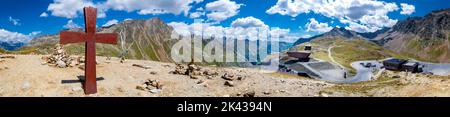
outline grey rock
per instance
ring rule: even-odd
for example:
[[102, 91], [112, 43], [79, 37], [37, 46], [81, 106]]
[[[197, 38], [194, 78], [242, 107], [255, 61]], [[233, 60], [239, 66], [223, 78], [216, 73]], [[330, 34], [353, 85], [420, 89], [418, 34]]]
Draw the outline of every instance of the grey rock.
[[230, 81], [225, 81], [225, 84], [224, 85], [231, 87], [233, 87], [235, 85], [234, 82]]
[[159, 89], [151, 89], [150, 92], [156, 94], [161, 92], [163, 90]]
[[67, 66], [67, 65], [64, 61], [60, 60], [56, 62], [57, 66], [57, 67], [62, 68], [66, 68]]

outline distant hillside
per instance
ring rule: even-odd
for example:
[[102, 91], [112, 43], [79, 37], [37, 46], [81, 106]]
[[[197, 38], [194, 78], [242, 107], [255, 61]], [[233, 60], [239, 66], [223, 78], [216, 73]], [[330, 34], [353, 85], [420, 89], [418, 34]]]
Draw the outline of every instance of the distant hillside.
[[6, 53], [6, 50], [5, 50], [1, 48], [0, 49], [0, 55], [2, 53]]
[[391, 30], [375, 38], [377, 42], [385, 47], [397, 52], [403, 53], [408, 55], [414, 57], [418, 58], [422, 60], [436, 62], [450, 62], [450, 9], [435, 11], [423, 17], [413, 17], [403, 21], [398, 22], [397, 24], [393, 26]]
[[26, 44], [19, 42], [0, 42], [0, 48], [7, 50], [15, 50], [21, 47], [22, 46]]
[[[118, 45], [100, 44], [96, 44], [97, 55], [102, 56], [112, 56], [116, 57], [123, 54], [130, 59], [138, 59], [160, 61], [167, 62], [171, 62], [170, 56], [170, 48], [176, 41], [171, 39], [170, 35], [173, 29], [172, 27], [168, 25], [158, 18], [155, 18], [147, 20], [128, 20], [112, 26], [98, 29], [99, 33], [109, 33], [114, 32], [119, 34]], [[51, 54], [53, 46], [59, 42], [59, 35], [46, 35], [34, 39], [29, 43], [25, 46], [17, 51], [29, 53], [44, 54]], [[84, 46], [83, 42], [78, 44], [69, 44], [64, 47], [69, 53], [74, 54], [84, 54]]]
[[337, 37], [349, 39], [364, 38], [364, 37], [359, 34], [359, 33], [345, 29], [346, 28], [338, 28], [336, 27], [334, 28], [328, 32], [323, 34], [318, 35], [308, 38], [302, 38], [298, 40], [294, 43], [294, 45], [298, 45], [303, 43], [308, 42], [312, 40], [324, 38], [339, 38]]
[[[128, 20], [109, 27], [104, 27], [97, 30], [100, 33], [109, 33], [114, 32], [119, 34], [119, 40], [117, 45], [101, 44], [96, 44], [97, 55], [102, 56], [109, 56], [118, 57], [128, 50], [127, 57], [129, 59], [150, 60], [166, 62], [173, 62], [170, 56], [172, 46], [180, 39], [171, 39], [171, 33], [173, 28], [162, 21], [158, 18], [154, 18], [149, 20]], [[15, 52], [16, 53], [31, 54], [29, 53], [40, 54], [51, 54], [53, 48], [59, 41], [59, 35], [44, 35], [34, 39], [26, 45]], [[83, 42], [78, 44], [66, 44], [64, 47], [69, 54], [76, 54], [80, 55], [84, 54], [84, 46]], [[224, 66], [247, 66], [251, 65], [250, 62], [243, 62], [239, 63], [233, 62], [228, 63], [206, 63], [209, 64]], [[258, 43], [254, 41], [231, 39], [224, 39], [226, 43], [236, 42], [232, 46], [237, 47], [237, 42], [249, 44], [250, 43]], [[293, 43], [279, 42], [280, 49], [285, 50], [291, 47]], [[203, 43], [202, 47], [194, 47], [194, 49], [202, 49], [214, 39], [202, 39]], [[239, 55], [234, 51], [236, 58], [243, 58], [249, 55]], [[249, 53], [255, 55], [257, 51], [255, 50], [248, 50]], [[72, 31], [76, 31], [80, 32], [84, 30], [80, 29], [69, 29]], [[223, 43], [214, 43], [217, 44], [223, 45]], [[190, 42], [185, 44], [191, 44]]]

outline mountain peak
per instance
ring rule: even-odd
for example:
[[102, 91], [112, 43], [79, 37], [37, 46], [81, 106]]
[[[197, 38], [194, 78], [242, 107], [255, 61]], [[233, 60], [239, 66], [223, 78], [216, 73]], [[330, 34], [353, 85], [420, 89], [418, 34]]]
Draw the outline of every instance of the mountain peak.
[[352, 38], [359, 37], [359, 36], [356, 32], [349, 30], [346, 29], [341, 27], [336, 27], [334, 28], [330, 31], [326, 33], [322, 34], [322, 36], [332, 36], [330, 37], [341, 36], [347, 38]]
[[334, 27], [333, 29], [328, 32], [329, 33], [351, 33], [352, 31], [346, 29], [341, 27]]
[[157, 22], [162, 22], [161, 18], [158, 17], [154, 17], [149, 20]]

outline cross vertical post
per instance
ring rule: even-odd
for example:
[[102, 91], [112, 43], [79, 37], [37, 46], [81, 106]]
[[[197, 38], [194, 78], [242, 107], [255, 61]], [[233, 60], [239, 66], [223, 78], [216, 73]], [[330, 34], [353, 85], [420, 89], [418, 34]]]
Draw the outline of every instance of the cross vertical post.
[[85, 48], [86, 46], [85, 55], [86, 59], [85, 70], [85, 79], [83, 83], [83, 87], [85, 91], [85, 94], [93, 94], [97, 93], [96, 72], [96, 50], [95, 46], [96, 42], [110, 44], [116, 44], [117, 42], [117, 34], [115, 33], [108, 33], [96, 34], [96, 20], [97, 12], [96, 8], [90, 7], [85, 7], [84, 10], [85, 29], [85, 33], [78, 32], [62, 31], [61, 30], [60, 37], [60, 43], [63, 44], [74, 43], [85, 42]]

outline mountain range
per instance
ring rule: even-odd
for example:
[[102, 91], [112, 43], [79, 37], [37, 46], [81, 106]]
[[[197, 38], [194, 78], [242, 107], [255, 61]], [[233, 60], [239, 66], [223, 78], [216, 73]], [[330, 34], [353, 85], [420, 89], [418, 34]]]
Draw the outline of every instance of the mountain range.
[[[330, 31], [323, 34], [312, 37], [310, 38], [300, 39], [294, 44], [297, 45], [309, 41], [339, 38], [340, 39], [349, 40], [360, 39], [369, 42], [377, 43], [377, 45], [392, 51], [407, 58], [416, 59], [425, 61], [446, 63], [450, 62], [450, 9], [445, 9], [441, 10], [435, 11], [423, 17], [412, 17], [398, 23], [391, 28], [386, 28], [370, 33], [360, 33], [342, 28], [335, 28]], [[350, 51], [362, 51], [360, 50], [347, 50]]]
[[[176, 41], [170, 38], [173, 28], [165, 23], [159, 18], [154, 18], [147, 20], [127, 20], [123, 22], [108, 27], [104, 27], [98, 28], [97, 33], [117, 33], [119, 37], [118, 38], [118, 45], [96, 44], [97, 55], [102, 56], [125, 56], [131, 59], [139, 59], [159, 61], [167, 62], [171, 62], [170, 56], [170, 49]], [[46, 54], [50, 54], [53, 48], [59, 41], [59, 35], [45, 35], [36, 38], [31, 41], [26, 45], [20, 48], [18, 51], [24, 53]], [[74, 54], [83, 54], [85, 49], [83, 43], [78, 43], [76, 44], [68, 44], [63, 47], [69, 52], [67, 53]], [[80, 29], [69, 29], [72, 31], [76, 31], [80, 32], [84, 30]]]
[[25, 45], [27, 43], [17, 42], [0, 42], [0, 47], [1, 49], [10, 50], [15, 50]]

